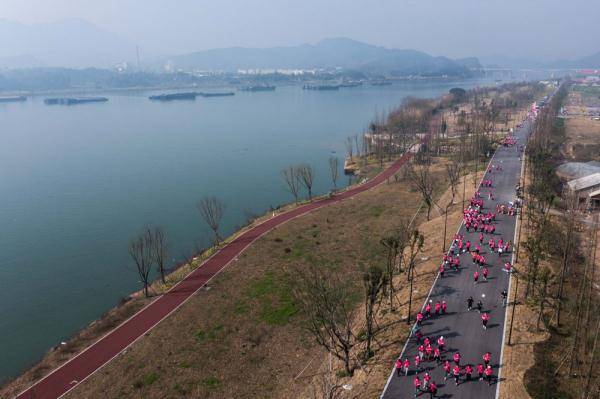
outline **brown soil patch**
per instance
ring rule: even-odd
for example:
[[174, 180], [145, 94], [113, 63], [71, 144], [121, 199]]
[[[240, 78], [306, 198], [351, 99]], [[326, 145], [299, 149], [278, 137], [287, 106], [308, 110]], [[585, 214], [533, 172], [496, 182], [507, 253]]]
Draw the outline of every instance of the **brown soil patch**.
[[572, 159], [585, 161], [590, 160], [600, 161], [600, 121], [593, 120], [585, 116], [575, 116], [565, 120], [566, 124], [566, 134], [567, 138], [563, 148], [567, 156]]

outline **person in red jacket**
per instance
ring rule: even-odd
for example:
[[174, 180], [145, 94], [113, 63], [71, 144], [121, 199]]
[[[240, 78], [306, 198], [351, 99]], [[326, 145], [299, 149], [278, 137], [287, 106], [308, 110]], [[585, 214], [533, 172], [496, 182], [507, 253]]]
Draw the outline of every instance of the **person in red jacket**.
[[431, 316], [431, 307], [430, 303], [427, 303], [425, 307], [425, 316], [426, 318], [430, 318]]
[[487, 324], [489, 320], [489, 316], [488, 313], [484, 312], [483, 312], [481, 316], [483, 328], [485, 330], [487, 330]]
[[414, 380], [413, 378], [413, 383], [415, 390], [415, 395], [413, 396], [417, 397], [419, 394], [421, 390], [421, 382], [418, 376], [415, 376]]
[[473, 368], [470, 364], [467, 364], [465, 367], [465, 373], [466, 381], [470, 381], [472, 376]]
[[484, 267], [482, 271], [482, 276], [483, 274], [484, 281], [487, 281], [488, 274], [489, 272], [487, 267]]
[[489, 385], [493, 384], [492, 383], [492, 370], [491, 365], [488, 365], [485, 370], [484, 373]]
[[456, 364], [453, 368], [453, 374], [455, 381], [456, 386], [460, 385], [459, 384], [460, 376], [460, 367], [457, 365]]
[[431, 381], [429, 385], [429, 389], [430, 399], [432, 399], [436, 397], [437, 391], [437, 384], [436, 386], [435, 382]]
[[439, 346], [440, 351], [443, 351], [444, 349], [445, 344], [445, 340], [443, 336], [440, 336], [437, 340], [438, 348]]
[[420, 367], [421, 359], [418, 355], [416, 357], [415, 355], [414, 361], [417, 374], [418, 373], [420, 373]]
[[484, 372], [484, 368], [483, 364], [479, 363], [477, 366], [477, 370], [480, 382], [481, 381], [483, 380]]
[[482, 356], [485, 366], [488, 366], [490, 362], [491, 358], [491, 353], [489, 352], [487, 352]]
[[401, 376], [402, 366], [402, 362], [400, 358], [398, 358], [395, 363], [396, 373], [397, 371], [397, 376], [399, 377]]
[[431, 380], [431, 377], [427, 371], [423, 377], [422, 390], [426, 391]]
[[445, 360], [443, 367], [445, 374], [444, 380], [448, 380], [446, 379], [451, 376], [451, 365], [449, 361], [447, 360]]
[[454, 353], [453, 358], [454, 363], [458, 366], [460, 366], [460, 361], [461, 357], [459, 352], [455, 352], [457, 353]]
[[409, 371], [410, 363], [408, 359], [409, 358], [405, 358], [404, 362], [403, 363], [404, 372], [405, 376], [408, 376]]
[[441, 363], [441, 353], [439, 347], [438, 347], [434, 349], [434, 351], [433, 355], [434, 359], [438, 365]]
[[417, 324], [418, 325], [420, 326], [423, 319], [423, 315], [420, 311], [416, 316]]
[[434, 311], [436, 316], [438, 316], [441, 310], [441, 303], [438, 301], [437, 300], [434, 306]]
[[447, 305], [446, 301], [442, 301], [442, 306], [441, 304], [442, 310], [442, 314], [446, 314], [447, 309]]
[[475, 270], [473, 274], [474, 285], [475, 284], [477, 284], [478, 280], [479, 274], [477, 270]]

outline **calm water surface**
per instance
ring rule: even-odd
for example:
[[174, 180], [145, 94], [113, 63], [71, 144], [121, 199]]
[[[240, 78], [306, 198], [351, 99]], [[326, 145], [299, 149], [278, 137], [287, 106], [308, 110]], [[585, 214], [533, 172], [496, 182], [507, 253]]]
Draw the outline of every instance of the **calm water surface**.
[[307, 162], [316, 168], [315, 193], [323, 193], [330, 189], [327, 157], [337, 155], [343, 163], [345, 137], [362, 131], [376, 112], [383, 112], [400, 103], [407, 96], [434, 97], [456, 86], [469, 88], [485, 81], [400, 83], [381, 87], [366, 86], [331, 92], [304, 91], [298, 87], [278, 87], [275, 92], [253, 93], [238, 92], [235, 96], [165, 103], [149, 102], [145, 93], [109, 95], [109, 102], [71, 106], [45, 106], [42, 98], [30, 99], [24, 103], [0, 104], [0, 303], [0, 380], [14, 375], [38, 359], [47, 349], [65, 339], [110, 308], [122, 297], [141, 286], [127, 253], [127, 242], [146, 224], [163, 225], [168, 231], [171, 260], [179, 260], [194, 247], [206, 244], [209, 234], [194, 205], [202, 195], [217, 195], [228, 204], [222, 228], [226, 236], [245, 220], [245, 210], [258, 214], [291, 198], [285, 189], [279, 171], [289, 164]]

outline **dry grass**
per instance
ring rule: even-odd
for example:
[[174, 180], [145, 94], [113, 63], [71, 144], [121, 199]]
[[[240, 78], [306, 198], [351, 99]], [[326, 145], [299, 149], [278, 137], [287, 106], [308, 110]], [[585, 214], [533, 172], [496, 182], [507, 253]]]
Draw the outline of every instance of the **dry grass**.
[[[352, 384], [352, 390], [345, 392], [341, 397], [354, 398], [378, 398], [389, 376], [395, 360], [398, 356], [408, 335], [409, 327], [405, 321], [407, 314], [407, 304], [409, 292], [405, 275], [399, 275], [396, 280], [396, 285], [403, 288], [397, 292], [396, 303], [402, 304], [400, 310], [392, 314], [385, 305], [378, 316], [378, 325], [391, 325], [378, 336], [374, 349], [376, 355], [370, 359], [359, 368], [352, 377], [336, 378], [335, 374], [344, 368], [340, 364], [334, 361], [333, 372], [329, 375], [339, 384]], [[416, 270], [415, 285], [413, 300], [413, 312], [419, 309], [426, 297], [437, 274], [440, 259], [443, 254], [442, 249], [444, 218], [442, 214], [428, 221], [424, 221], [418, 225], [419, 230], [425, 235], [425, 247]], [[306, 376], [309, 384], [300, 397], [305, 398], [313, 398], [320, 390], [324, 376], [328, 374], [329, 361], [325, 358], [317, 372]], [[462, 196], [457, 196], [454, 200], [458, 203], [449, 208], [448, 218], [447, 247], [456, 229], [462, 220]], [[444, 206], [451, 202], [451, 192], [448, 188], [438, 199], [438, 203]], [[467, 176], [467, 196], [474, 191], [473, 174]], [[432, 212], [432, 216], [437, 216], [438, 212]]]
[[[358, 264], [383, 260], [378, 240], [382, 232], [393, 228], [401, 217], [412, 217], [419, 203], [419, 195], [400, 183], [386, 184], [343, 203], [324, 208], [294, 220], [265, 235], [240, 256], [239, 260], [212, 281], [208, 290], [202, 290], [143, 339], [72, 391], [67, 398], [127, 397], [162, 398], [168, 397], [205, 398], [293, 397], [305, 388], [306, 380], [293, 378], [315, 357], [305, 372], [309, 375], [320, 365], [323, 354], [303, 328], [289, 295], [289, 270], [294, 266], [315, 262], [340, 266], [352, 279]], [[443, 167], [436, 165], [436, 176], [440, 183], [443, 179]]]
[[564, 155], [571, 160], [582, 161], [586, 161], [593, 160], [600, 161], [600, 121], [592, 120], [587, 114], [588, 112], [581, 94], [576, 91], [570, 91], [567, 101], [566, 108], [569, 118], [565, 119], [566, 135], [566, 140], [562, 150]]
[[[539, 331], [536, 329], [537, 313], [530, 307], [522, 303], [522, 300], [526, 286], [522, 281], [518, 288], [518, 292], [517, 296], [521, 300], [515, 310], [515, 314], [512, 337], [512, 345], [504, 345], [502, 376], [503, 380], [500, 386], [500, 399], [521, 399], [530, 398], [524, 384], [524, 377], [527, 370], [534, 365], [535, 361], [534, 352], [534, 345], [545, 340], [549, 337], [549, 333], [544, 330]], [[509, 296], [511, 303], [515, 299], [514, 285]], [[508, 331], [510, 320], [510, 315], [506, 320], [506, 331]], [[515, 268], [524, 267], [521, 263], [516, 263]]]

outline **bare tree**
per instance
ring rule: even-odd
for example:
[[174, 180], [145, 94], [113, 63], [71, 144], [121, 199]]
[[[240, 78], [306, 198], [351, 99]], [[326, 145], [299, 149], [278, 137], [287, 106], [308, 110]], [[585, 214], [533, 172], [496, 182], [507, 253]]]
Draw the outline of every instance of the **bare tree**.
[[435, 203], [433, 197], [433, 183], [430, 171], [430, 166], [428, 162], [417, 169], [411, 164], [407, 169], [407, 174], [416, 189], [421, 193], [423, 201], [427, 207], [427, 220], [430, 220], [430, 213], [432, 208]]
[[557, 304], [556, 309], [556, 323], [560, 328], [560, 319], [562, 307], [564, 284], [573, 256], [573, 249], [579, 216], [578, 211], [578, 203], [579, 199], [576, 193], [566, 192], [564, 197], [566, 209], [562, 217], [562, 223], [564, 238], [563, 245], [563, 253], [562, 268], [559, 280], [559, 288], [556, 297]]
[[300, 177], [296, 167], [294, 166], [290, 166], [281, 171], [282, 176], [287, 186], [287, 190], [292, 194], [296, 203], [298, 203], [298, 198], [300, 187]]
[[146, 229], [135, 238], [130, 241], [129, 246], [129, 253], [135, 264], [140, 280], [144, 287], [144, 293], [147, 298], [149, 296], [148, 287], [150, 282], [149, 278], [153, 263], [153, 236], [152, 232], [149, 228]]
[[339, 173], [339, 159], [336, 157], [334, 157], [333, 156], [329, 158], [329, 164], [331, 177], [334, 188], [334, 189], [338, 187], [336, 183], [338, 179]]
[[549, 268], [544, 268], [541, 272], [539, 277], [541, 281], [541, 286], [538, 290], [538, 300], [539, 304], [538, 317], [536, 325], [537, 330], [541, 329], [540, 328], [540, 323], [542, 319], [544, 314], [545, 306], [548, 301], [548, 285], [552, 278], [552, 274]]
[[353, 139], [355, 144], [356, 154], [359, 158], [361, 155], [361, 153], [359, 145], [359, 140], [358, 142], [359, 136], [356, 134], [352, 136]]
[[363, 272], [363, 284], [365, 291], [365, 310], [366, 332], [366, 339], [365, 358], [367, 359], [373, 356], [371, 348], [372, 341], [375, 335], [375, 317], [378, 308], [381, 302], [380, 292], [381, 292], [386, 283], [386, 277], [382, 269], [376, 266], [372, 266]]
[[458, 184], [460, 179], [460, 174], [461, 170], [459, 162], [456, 157], [451, 157], [451, 163], [447, 164], [446, 167], [448, 178], [451, 186], [452, 202], [453, 204], [454, 202]]
[[409, 292], [409, 297], [407, 319], [407, 323], [410, 324], [412, 307], [413, 288], [414, 284], [414, 278], [416, 263], [416, 258], [419, 252], [423, 251], [424, 241], [424, 236], [416, 228], [411, 235], [410, 239], [409, 248], [408, 258], [406, 262], [407, 268], [407, 278], [410, 283]]
[[340, 399], [344, 397], [344, 389], [339, 377], [331, 370], [327, 372], [321, 373], [318, 380], [312, 387], [313, 392], [312, 399]]
[[155, 227], [153, 233], [153, 246], [152, 244], [153, 259], [156, 264], [158, 273], [160, 274], [163, 284], [166, 283], [165, 276], [165, 259], [167, 255], [167, 245], [166, 234], [164, 229], [160, 227]]
[[354, 148], [353, 140], [352, 136], [350, 136], [346, 138], [345, 143], [347, 155], [352, 163], [353, 160], [353, 146]]
[[223, 201], [214, 196], [205, 196], [196, 204], [202, 218], [207, 224], [213, 232], [215, 237], [214, 238], [215, 244], [218, 245], [221, 241], [221, 237], [219, 233], [219, 228], [225, 209], [225, 205]]
[[314, 177], [314, 170], [310, 165], [306, 164], [301, 164], [296, 168], [298, 174], [300, 178], [300, 181], [308, 191], [309, 200], [312, 199], [312, 189]]
[[396, 275], [402, 271], [402, 262], [405, 249], [409, 241], [411, 232], [409, 229], [409, 222], [402, 220], [399, 227], [381, 239], [380, 242], [386, 249], [386, 257], [387, 259], [385, 271], [386, 275], [386, 289], [389, 301], [390, 309], [394, 312], [394, 300], [396, 288], [393, 280]]
[[352, 330], [355, 307], [352, 298], [355, 294], [349, 284], [341, 280], [338, 275], [328, 272], [326, 268], [311, 264], [307, 267], [297, 268], [294, 272], [296, 285], [293, 290], [293, 294], [295, 301], [306, 318], [306, 328], [315, 338], [318, 344], [325, 348], [331, 354], [343, 362], [346, 371], [349, 375], [353, 374], [354, 367], [352, 362], [351, 351], [358, 341]]

